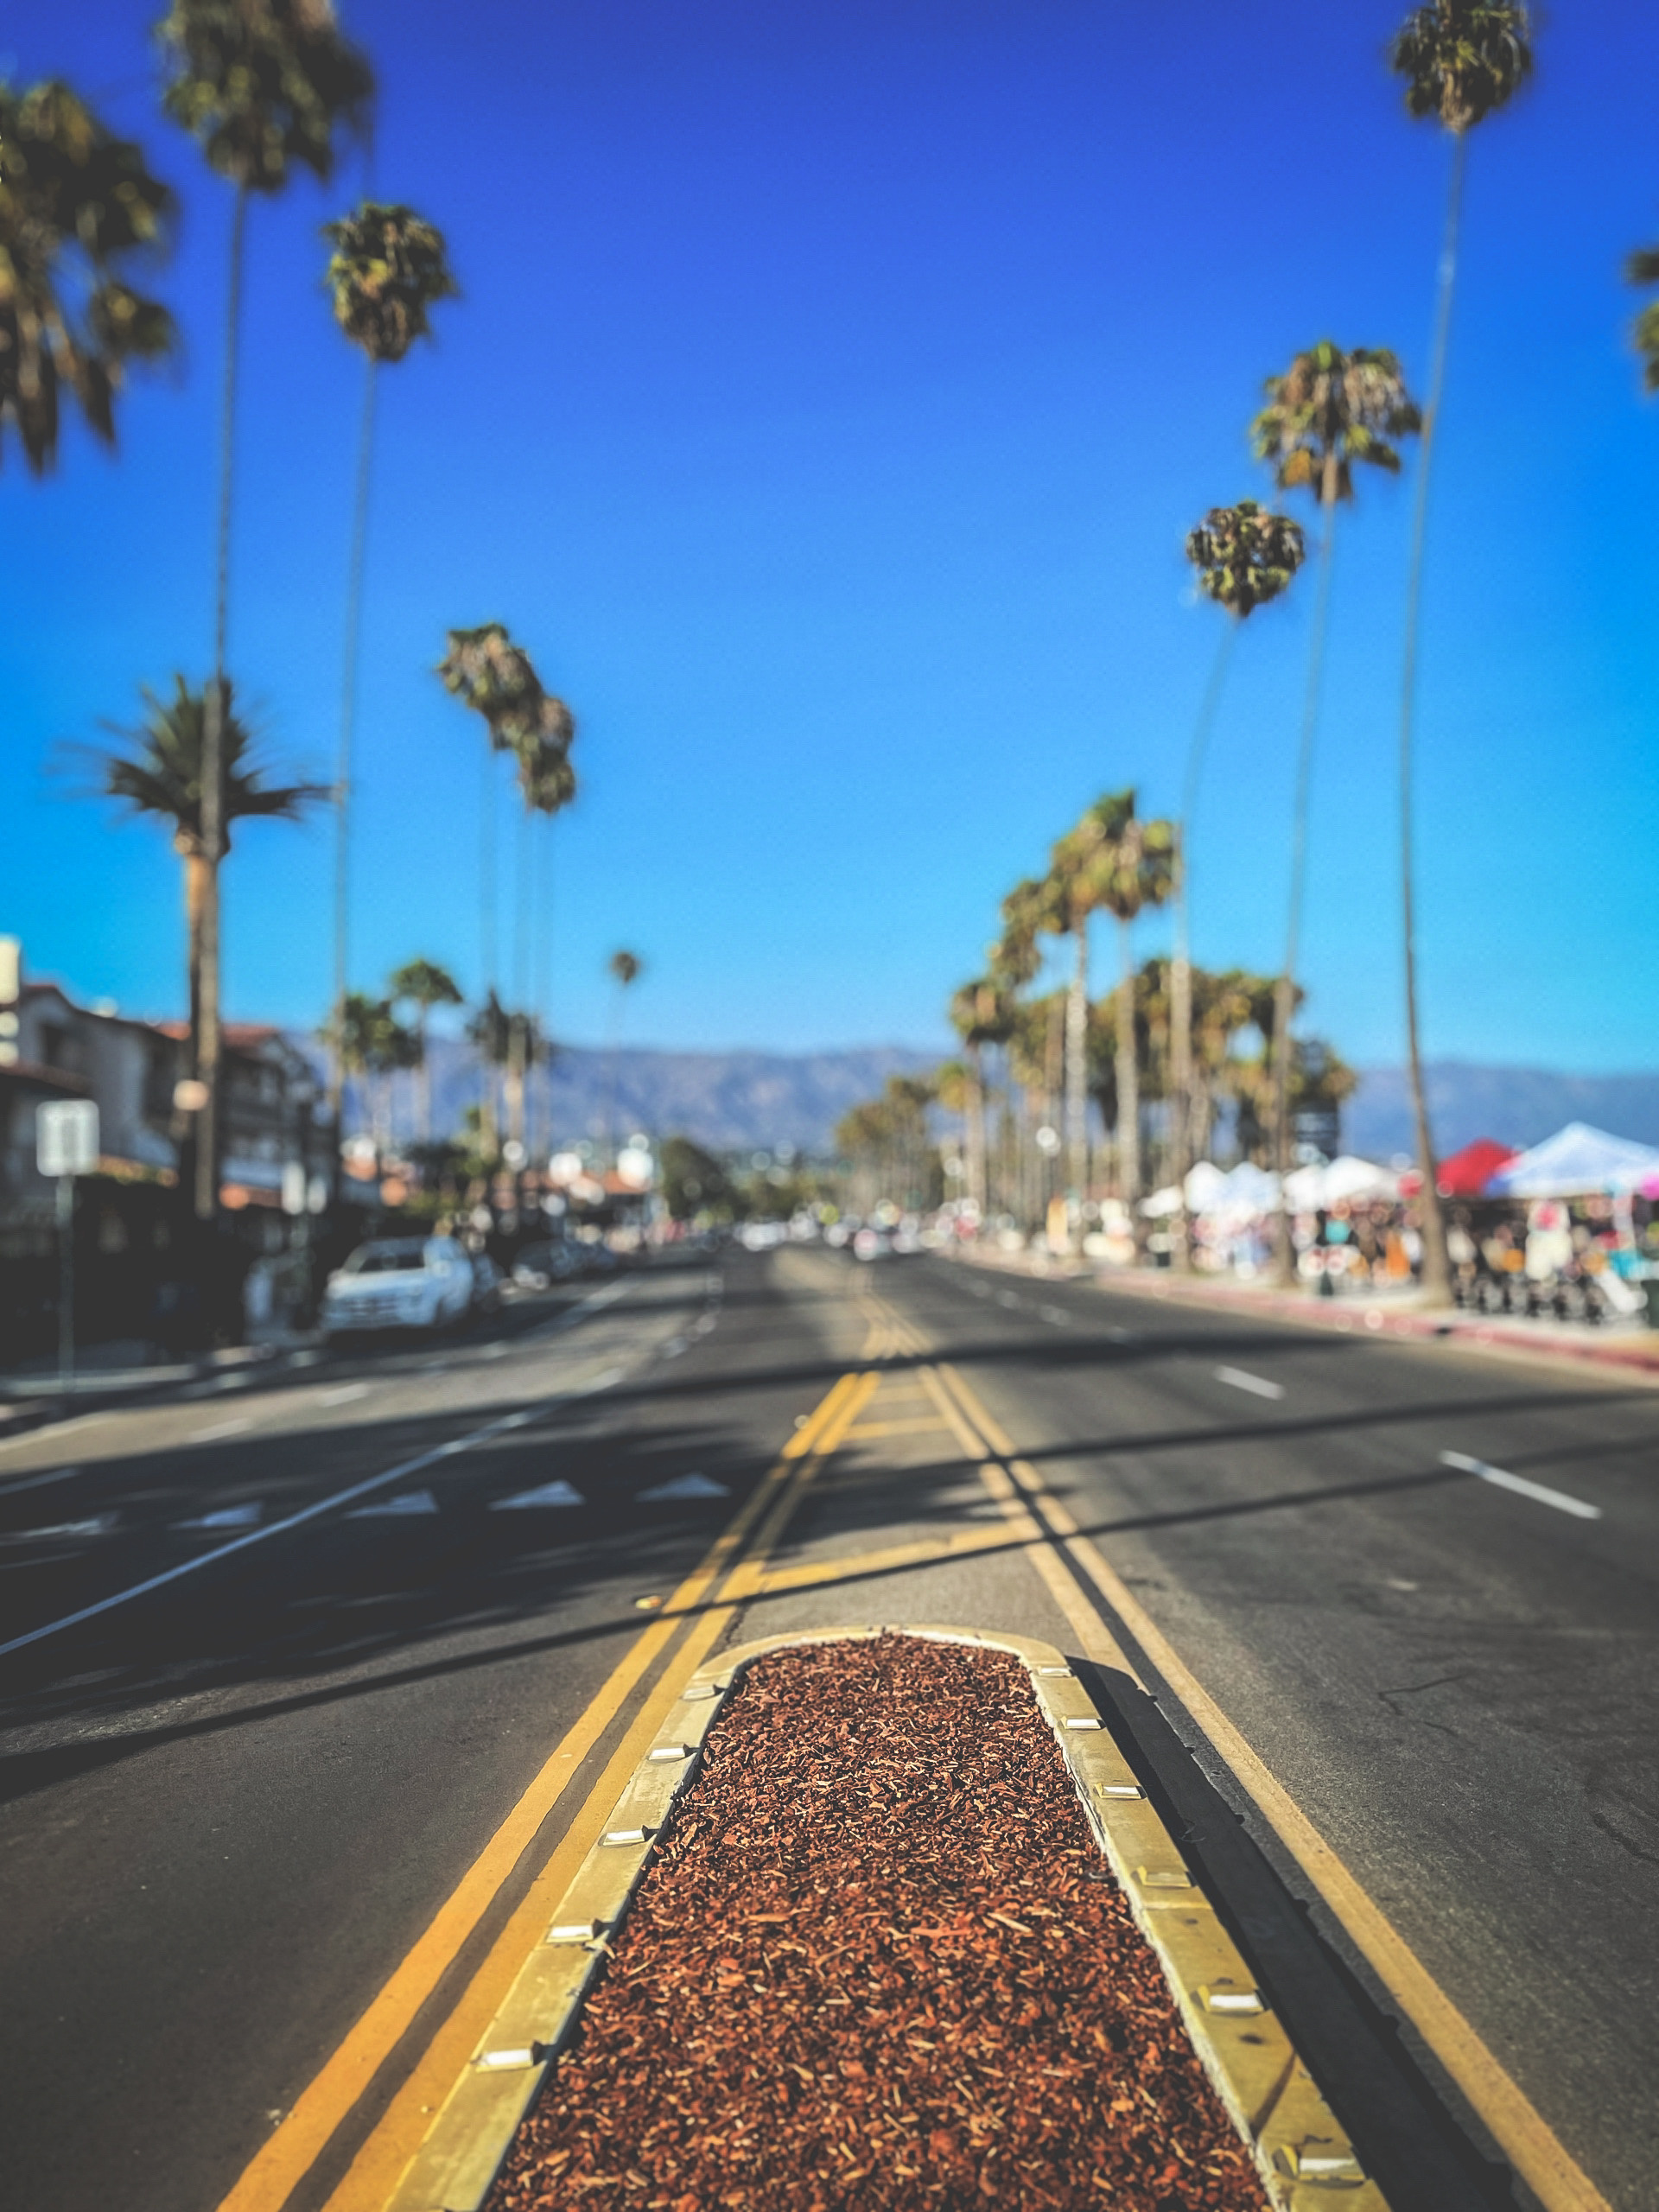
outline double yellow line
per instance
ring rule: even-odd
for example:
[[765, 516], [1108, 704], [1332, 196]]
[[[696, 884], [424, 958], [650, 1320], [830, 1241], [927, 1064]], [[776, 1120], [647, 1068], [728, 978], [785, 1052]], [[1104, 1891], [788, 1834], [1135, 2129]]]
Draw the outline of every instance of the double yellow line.
[[819, 1465], [834, 1452], [880, 1383], [879, 1374], [856, 1370], [843, 1374], [808, 1415], [701, 1561], [632, 1643], [364, 2012], [222, 2201], [219, 2212], [279, 2212], [372, 2088], [577, 1775], [582, 1761], [614, 1723], [626, 1702], [683, 1631], [671, 1681], [659, 1678], [564, 1836], [364, 2143], [327, 2203], [327, 2212], [378, 2212], [429, 2122], [596, 1835], [607, 1808], [659, 1730], [680, 1679], [706, 1658], [757, 1581]]

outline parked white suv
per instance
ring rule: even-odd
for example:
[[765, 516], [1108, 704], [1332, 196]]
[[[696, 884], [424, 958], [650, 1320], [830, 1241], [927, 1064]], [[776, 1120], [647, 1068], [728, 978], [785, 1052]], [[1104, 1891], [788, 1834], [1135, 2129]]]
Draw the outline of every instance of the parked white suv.
[[401, 1329], [435, 1331], [465, 1319], [474, 1300], [474, 1277], [471, 1262], [461, 1246], [451, 1238], [436, 1236], [423, 1240], [410, 1238], [377, 1240], [359, 1247], [327, 1280], [320, 1322], [326, 1339], [380, 1330]]

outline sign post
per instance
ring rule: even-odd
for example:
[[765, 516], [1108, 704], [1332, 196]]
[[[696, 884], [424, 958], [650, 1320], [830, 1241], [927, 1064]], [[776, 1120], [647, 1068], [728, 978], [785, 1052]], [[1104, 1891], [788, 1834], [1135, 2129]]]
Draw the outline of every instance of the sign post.
[[74, 1389], [74, 1287], [73, 1239], [76, 1176], [95, 1171], [99, 1155], [99, 1109], [93, 1101], [72, 1100], [45, 1103], [36, 1109], [37, 1168], [43, 1176], [56, 1179], [56, 1211], [60, 1251], [59, 1337], [60, 1388], [66, 1404], [73, 1400]]

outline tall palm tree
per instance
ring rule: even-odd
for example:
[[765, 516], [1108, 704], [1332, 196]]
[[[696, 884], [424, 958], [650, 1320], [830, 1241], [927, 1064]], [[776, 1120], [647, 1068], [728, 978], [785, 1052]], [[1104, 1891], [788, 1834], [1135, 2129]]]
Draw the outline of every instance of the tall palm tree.
[[391, 999], [376, 1000], [363, 993], [349, 993], [322, 1033], [338, 1065], [364, 1079], [367, 1095], [372, 1136], [378, 1165], [391, 1146], [391, 1080], [397, 1072], [419, 1065], [420, 1039], [398, 1021]]
[[272, 196], [284, 189], [297, 163], [325, 180], [333, 171], [337, 132], [360, 130], [365, 124], [374, 83], [367, 60], [340, 32], [329, 0], [173, 0], [156, 32], [167, 74], [162, 106], [198, 140], [211, 168], [232, 183], [235, 197], [230, 234], [215, 570], [213, 671], [205, 726], [203, 837], [207, 883], [202, 932], [202, 992], [197, 1072], [207, 1101], [198, 1118], [197, 1212], [208, 1219], [216, 1212], [220, 1044], [218, 871], [223, 847], [223, 722], [227, 709], [226, 653], [236, 391], [246, 217], [251, 193]]
[[1427, 1302], [1445, 1305], [1451, 1299], [1451, 1276], [1421, 1064], [1416, 982], [1413, 827], [1413, 747], [1421, 604], [1431, 467], [1444, 388], [1453, 300], [1468, 135], [1474, 126], [1504, 106], [1532, 73], [1529, 9], [1505, 0], [1432, 0], [1409, 14], [1392, 42], [1390, 66], [1404, 79], [1406, 110], [1414, 119], [1438, 119], [1452, 140], [1432, 359], [1422, 428], [1422, 449], [1416, 491], [1403, 648], [1401, 724], [1402, 937], [1408, 1065], [1421, 1176], [1422, 1287]]
[[[1274, 1161], [1281, 1182], [1289, 1167], [1290, 1024], [1304, 888], [1307, 809], [1328, 618], [1337, 508], [1353, 499], [1355, 467], [1366, 465], [1397, 474], [1402, 466], [1398, 442], [1420, 429], [1421, 417], [1406, 387], [1397, 358], [1387, 349], [1343, 350], [1323, 340], [1294, 359], [1285, 373], [1266, 382], [1268, 404], [1253, 420], [1249, 431], [1255, 455], [1269, 463], [1280, 490], [1305, 489], [1314, 496], [1321, 512], [1319, 584], [1312, 632], [1294, 802], [1286, 955], [1274, 1033], [1277, 1071], [1274, 1079]], [[1294, 1274], [1288, 1215], [1281, 1198], [1277, 1227], [1277, 1267], [1281, 1281]]]
[[[1643, 388], [1649, 395], [1659, 391], [1659, 301], [1645, 305], [1636, 319], [1631, 333], [1634, 347], [1643, 359]], [[1659, 245], [1636, 250], [1626, 260], [1626, 276], [1630, 284], [1645, 287], [1659, 283]]]
[[462, 992], [448, 971], [422, 956], [401, 965], [388, 979], [388, 995], [393, 1008], [408, 1002], [416, 1007], [415, 1035], [420, 1081], [418, 1121], [421, 1144], [429, 1145], [431, 1139], [431, 1085], [429, 1052], [429, 1025], [431, 1010], [437, 1006], [454, 1006], [463, 1003]]
[[465, 1033], [479, 1055], [482, 1083], [480, 1113], [480, 1147], [486, 1161], [493, 1167], [499, 1162], [501, 1139], [497, 1103], [499, 1073], [508, 1066], [513, 1051], [513, 1018], [493, 987], [467, 1024]]
[[176, 205], [171, 190], [149, 173], [138, 145], [116, 137], [66, 83], [49, 79], [19, 93], [0, 82], [0, 461], [8, 420], [16, 427], [28, 469], [38, 478], [55, 466], [64, 394], [72, 396], [92, 433], [108, 446], [115, 442], [114, 404], [128, 362], [158, 363], [175, 347], [175, 329], [167, 308], [132, 289], [124, 274], [131, 263], [164, 241]]
[[[1283, 594], [1306, 556], [1304, 533], [1295, 521], [1248, 499], [1210, 510], [1187, 536], [1185, 556], [1197, 569], [1199, 590], [1228, 613], [1189, 747], [1175, 852], [1175, 946], [1169, 982], [1172, 1135], [1170, 1178], [1179, 1191], [1192, 1162], [1192, 1008], [1188, 855], [1203, 763], [1234, 640], [1249, 614]], [[1173, 1222], [1173, 1262], [1179, 1271], [1191, 1263], [1183, 1204]]]
[[[353, 214], [323, 226], [333, 250], [325, 275], [336, 320], [347, 339], [363, 349], [365, 363], [347, 591], [340, 727], [336, 777], [336, 837], [334, 901], [334, 1004], [344, 1003], [349, 961], [349, 834], [353, 743], [378, 373], [381, 365], [401, 362], [418, 337], [429, 336], [429, 309], [455, 291], [442, 235], [405, 205], [365, 201]], [[336, 1062], [332, 1077], [332, 1096], [337, 1121], [342, 1072]]]
[[1080, 826], [1093, 842], [1082, 866], [1091, 904], [1111, 913], [1119, 925], [1120, 965], [1116, 1030], [1120, 1196], [1132, 1211], [1141, 1195], [1140, 1107], [1135, 1010], [1136, 978], [1133, 951], [1133, 924], [1142, 910], [1166, 904], [1173, 890], [1177, 835], [1175, 825], [1164, 818], [1143, 821], [1135, 814], [1135, 792], [1130, 788], [1097, 802]]

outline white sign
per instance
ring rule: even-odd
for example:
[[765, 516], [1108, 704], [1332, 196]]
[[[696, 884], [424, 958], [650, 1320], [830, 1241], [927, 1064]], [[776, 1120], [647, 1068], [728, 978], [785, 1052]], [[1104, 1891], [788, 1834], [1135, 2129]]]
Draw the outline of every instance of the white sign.
[[99, 1154], [99, 1116], [95, 1102], [73, 1100], [48, 1103], [38, 1106], [36, 1119], [37, 1166], [41, 1175], [48, 1178], [90, 1173], [96, 1169]]
[[284, 1164], [282, 1173], [281, 1202], [283, 1211], [290, 1216], [297, 1216], [307, 1211], [308, 1179], [305, 1166], [299, 1161], [289, 1161]]

